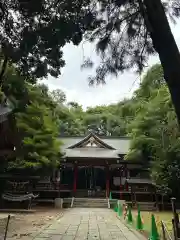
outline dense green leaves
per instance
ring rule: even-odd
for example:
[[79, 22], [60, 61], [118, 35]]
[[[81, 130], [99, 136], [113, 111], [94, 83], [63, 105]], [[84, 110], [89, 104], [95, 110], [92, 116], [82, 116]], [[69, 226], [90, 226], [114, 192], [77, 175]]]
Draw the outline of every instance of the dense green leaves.
[[3, 83], [2, 90], [3, 94], [7, 97], [10, 104], [14, 111], [14, 119], [16, 127], [14, 134], [16, 134], [15, 151], [15, 158], [9, 160], [8, 165], [10, 169], [14, 168], [29, 169], [50, 169], [58, 165], [60, 160], [60, 147], [61, 143], [57, 139], [59, 135], [59, 128], [58, 119], [56, 111], [56, 102], [52, 98], [46, 85], [31, 84], [23, 77], [11, 66], [9, 66], [6, 72], [4, 79], [7, 79]]
[[59, 163], [61, 151], [61, 143], [57, 140], [60, 135], [73, 136], [85, 136], [89, 131], [93, 131], [98, 135], [119, 137], [127, 135], [132, 138], [130, 150], [126, 157], [127, 160], [142, 160], [144, 164], [149, 169], [149, 173], [158, 185], [159, 191], [164, 193], [171, 192], [176, 196], [180, 196], [180, 190], [176, 187], [180, 182], [180, 133], [174, 109], [172, 103], [169, 91], [165, 83], [161, 66], [157, 64], [147, 71], [143, 78], [139, 88], [135, 91], [132, 99], [125, 99], [116, 104], [105, 106], [90, 107], [85, 112], [77, 102], [71, 102], [67, 103], [65, 94], [59, 88], [51, 93], [46, 85], [30, 84], [11, 67], [9, 67], [5, 75], [6, 79], [2, 87], [2, 94], [6, 94], [14, 107], [15, 118], [18, 132], [17, 135], [16, 158], [9, 162], [9, 168], [41, 169], [44, 171], [58, 165]]
[[129, 134], [132, 138], [131, 149], [126, 158], [131, 159], [141, 158], [144, 162], [150, 166], [150, 172], [152, 177], [158, 185], [160, 191], [165, 193], [171, 191], [174, 195], [179, 196], [180, 193], [176, 186], [180, 181], [179, 175], [180, 167], [179, 163], [180, 159], [179, 151], [180, 149], [180, 134], [175, 113], [168, 89], [164, 83], [162, 69], [160, 65], [154, 65], [147, 73], [144, 77], [141, 86], [135, 93], [133, 101], [140, 102], [139, 104], [143, 103], [140, 109], [137, 113], [133, 121], [129, 124], [128, 129]]
[[[156, 52], [160, 55], [159, 49], [156, 48], [156, 44], [162, 42], [158, 35], [157, 30], [154, 25], [154, 19], [157, 19], [157, 14], [160, 20], [166, 18], [165, 11], [168, 17], [168, 14], [175, 22], [175, 17], [179, 17], [180, 7], [178, 0], [171, 0], [167, 2], [166, 0], [149, 1], [133, 0], [118, 0], [110, 1], [98, 0], [99, 3], [97, 7], [94, 7], [92, 11], [96, 12], [95, 16], [100, 20], [98, 26], [94, 29], [87, 31], [86, 36], [88, 40], [97, 43], [97, 52], [101, 57], [102, 61], [96, 69], [96, 75], [89, 78], [91, 84], [96, 83], [104, 83], [107, 75], [111, 74], [118, 75], [118, 73], [130, 68], [134, 69], [138, 72], [142, 72], [147, 63], [148, 56], [153, 54]], [[93, 66], [93, 62], [88, 57], [83, 65], [86, 67]], [[163, 9], [163, 11], [158, 12], [159, 8]], [[171, 34], [168, 28], [165, 29]], [[159, 30], [163, 32], [164, 28]], [[167, 21], [165, 25], [169, 25]]]
[[[59, 162], [60, 152], [60, 144], [57, 139], [58, 135], [58, 126], [55, 118], [54, 118], [52, 109], [49, 107], [48, 102], [46, 97], [42, 95], [41, 87], [37, 86], [28, 86], [29, 98], [31, 99], [31, 103], [22, 111], [15, 114], [16, 118], [16, 124], [18, 131], [22, 137], [20, 149], [16, 149], [18, 153], [16, 161], [13, 162], [11, 167], [18, 168], [33, 168], [35, 169], [53, 167], [57, 166]], [[46, 100], [46, 104], [42, 101], [42, 100]]]
[[[0, 2], [0, 47], [4, 62], [8, 60], [12, 63], [15, 63], [16, 68], [23, 74], [37, 78], [46, 77], [49, 73], [56, 78], [60, 73], [61, 69], [64, 65], [64, 61], [62, 57], [62, 47], [67, 43], [71, 41], [76, 45], [80, 43], [84, 31], [83, 26], [89, 28], [93, 19], [93, 14], [89, 12], [89, 7], [85, 8], [89, 2], [89, 0], [79, 1], [60, 1], [54, 0], [50, 1], [44, 0], [35, 1], [21, 0], [7, 0]], [[2, 69], [0, 69], [0, 80], [2, 80]]]
[[[180, 63], [180, 55], [169, 25], [168, 14], [173, 21], [180, 15], [180, 5], [178, 0], [119, 0], [109, 1], [101, 0], [95, 1], [93, 0], [73, 1], [41, 0], [35, 4], [35, 0], [31, 0], [31, 4], [28, 0], [8, 0], [0, 2], [0, 60], [0, 83], [1, 85], [7, 64], [8, 63], [14, 64], [20, 74], [33, 78], [38, 78], [47, 77], [49, 74], [56, 77], [61, 73], [61, 69], [64, 65], [62, 48], [69, 42], [78, 45], [84, 38], [91, 42], [95, 42], [97, 51], [101, 58], [100, 64], [96, 70], [96, 76], [89, 78], [90, 83], [104, 83], [108, 74], [112, 74], [117, 75], [127, 69], [135, 69], [138, 73], [142, 71], [148, 60], [148, 56], [158, 52], [164, 73], [164, 77], [168, 86], [177, 115], [180, 123], [179, 92], [180, 87], [179, 83], [180, 73], [179, 67]], [[88, 58], [85, 62], [84, 66], [93, 66], [92, 61]]]

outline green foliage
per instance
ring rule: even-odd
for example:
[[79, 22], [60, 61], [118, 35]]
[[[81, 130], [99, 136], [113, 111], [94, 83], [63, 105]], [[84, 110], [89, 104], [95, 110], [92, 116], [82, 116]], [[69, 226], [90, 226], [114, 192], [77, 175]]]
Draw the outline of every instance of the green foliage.
[[55, 89], [57, 90], [53, 90], [51, 93], [53, 99], [57, 104], [61, 104], [65, 102], [66, 100], [66, 96], [64, 92], [59, 89]]
[[135, 91], [134, 95], [136, 98], [144, 100], [144, 101], [149, 99], [151, 97], [153, 89], [158, 89], [165, 83], [163, 75], [163, 70], [161, 66], [162, 65], [157, 64], [153, 66], [149, 69], [145, 75], [142, 82], [141, 81], [140, 88], [136, 91]]
[[139, 101], [142, 105], [133, 121], [129, 124], [128, 129], [129, 134], [132, 138], [130, 151], [126, 157], [126, 159], [134, 159], [141, 158], [148, 166], [150, 163], [150, 172], [152, 177], [155, 181], [160, 191], [165, 194], [170, 191], [177, 196], [180, 196], [180, 192], [176, 187], [180, 180], [180, 157], [179, 153], [180, 147], [180, 133], [177, 121], [176, 116], [168, 89], [164, 83], [162, 70], [161, 66], [154, 65], [147, 73], [144, 77], [141, 86], [135, 93], [134, 101], [137, 102]]
[[[94, 6], [91, 11], [94, 13], [99, 22], [98, 26], [92, 28], [85, 35], [88, 40], [96, 43], [96, 49], [101, 58], [101, 62], [96, 69], [96, 75], [89, 78], [90, 84], [98, 83], [104, 83], [107, 76], [112, 74], [118, 77], [118, 73], [128, 69], [135, 69], [138, 73], [142, 71], [146, 65], [149, 55], [153, 55], [156, 51], [159, 55], [161, 60], [162, 53], [156, 45], [161, 44], [161, 40], [159, 35], [165, 31], [174, 39], [167, 25], [164, 29], [157, 29], [155, 23], [154, 19], [165, 20], [165, 24], [168, 25], [166, 21], [166, 14], [171, 16], [170, 19], [175, 21], [175, 18], [180, 16], [180, 5], [178, 0], [168, 0], [168, 4], [166, 0], [139, 1], [131, 0], [120, 0], [110, 1], [98, 0], [98, 7]], [[91, 67], [95, 65], [93, 61], [88, 57], [82, 65], [83, 68]], [[162, 50], [167, 51], [167, 48]]]
[[[4, 80], [2, 87], [2, 93], [6, 96], [13, 107], [14, 111], [16, 130], [15, 132], [16, 136], [15, 146], [16, 150], [16, 158], [8, 161], [8, 167], [11, 169], [15, 169], [19, 168], [24, 169], [38, 169], [49, 170], [53, 167], [57, 166], [59, 163], [61, 153], [60, 148], [61, 143], [58, 141], [59, 131], [58, 119], [56, 111], [56, 103], [52, 98], [46, 85], [40, 84], [42, 85], [34, 84], [34, 81], [28, 80], [22, 76], [17, 72], [13, 66], [8, 66], [5, 75]], [[32, 82], [31, 84], [28, 82]]]
[[57, 139], [58, 135], [58, 125], [51, 109], [49, 103], [51, 99], [46, 97], [48, 97], [47, 92], [42, 93], [42, 86], [36, 86], [27, 85], [29, 96], [30, 104], [28, 104], [26, 108], [21, 111], [18, 111], [15, 115], [16, 120], [16, 124], [18, 131], [21, 136], [21, 141], [20, 148], [17, 149], [17, 157], [15, 161], [11, 162], [10, 167], [13, 168], [21, 168], [46, 169], [49, 167], [53, 167], [57, 166], [59, 162], [60, 152], [60, 143]]
[[62, 49], [63, 46], [71, 41], [76, 45], [82, 40], [83, 31], [83, 27], [89, 26], [89, 22], [93, 21], [93, 15], [89, 13], [88, 8], [83, 7], [91, 2], [87, 0], [79, 2], [75, 1], [66, 2], [54, 0], [50, 1], [43, 1], [41, 0], [37, 1], [33, 0], [30, 2], [26, 0], [9, 0], [0, 2], [0, 39], [1, 55], [12, 63], [15, 63], [16, 68], [25, 75], [32, 76], [36, 78], [46, 77], [49, 74], [56, 77], [60, 74], [60, 71], [64, 64]]
[[[96, 80], [99, 82], [104, 81], [108, 73], [117, 75], [119, 71], [134, 67], [140, 72], [145, 65], [148, 55], [155, 52], [152, 42], [157, 34], [156, 30], [152, 36], [149, 26], [154, 27], [151, 21], [156, 15], [156, 11], [149, 11], [148, 4], [144, 1], [121, 0], [109, 1], [99, 0], [95, 2], [89, 0], [79, 1], [72, 0], [67, 2], [54, 0], [50, 1], [31, 1], [31, 5], [28, 1], [16, 0], [9, 0], [0, 3], [1, 55], [13, 62], [18, 69], [25, 74], [40, 78], [50, 74], [56, 77], [60, 74], [60, 70], [65, 64], [63, 58], [62, 47], [66, 44], [70, 42], [77, 45], [81, 42], [84, 36], [90, 41], [95, 41], [97, 44], [97, 52], [102, 56], [102, 61], [96, 72], [97, 74]], [[166, 12], [171, 14], [174, 18], [180, 15], [180, 8], [178, 0], [170, 0], [168, 5], [165, 0], [158, 0], [158, 3], [165, 8]], [[85, 65], [93, 65], [88, 58]], [[152, 7], [157, 7], [152, 3]], [[161, 14], [161, 18], [166, 17]]]
[[19, 113], [16, 115], [17, 127], [19, 131], [23, 136], [21, 150], [22, 148], [21, 156], [17, 159], [18, 163], [18, 167], [28, 168], [26, 167], [34, 168], [38, 168], [52, 166], [56, 166], [58, 162], [58, 156], [60, 149], [59, 143], [56, 141], [57, 135], [57, 128], [54, 124], [51, 116], [49, 115], [48, 110], [45, 106], [41, 106], [36, 103], [33, 103], [27, 107], [24, 113]]
[[[176, 196], [180, 196], [180, 191], [178, 187], [180, 183], [180, 132], [168, 88], [164, 83], [162, 68], [158, 63], [146, 72], [139, 87], [131, 99], [125, 99], [119, 103], [106, 106], [89, 107], [86, 111], [83, 111], [82, 106], [75, 102], [66, 103], [66, 95], [60, 90], [49, 92], [48, 87], [42, 84], [30, 84], [11, 68], [6, 71], [6, 80], [2, 87], [2, 91], [11, 101], [15, 109], [16, 124], [18, 130], [16, 152], [17, 156], [15, 160], [9, 162], [9, 168], [20, 168], [49, 169], [59, 163], [60, 155], [60, 144], [58, 140], [59, 135], [74, 136], [83, 136], [92, 130], [98, 135], [111, 136], [129, 136], [132, 138], [130, 150], [126, 157], [127, 160], [142, 160], [144, 164], [149, 169], [149, 173], [158, 186], [158, 190], [164, 194], [170, 192]], [[23, 104], [26, 103], [26, 108]]]

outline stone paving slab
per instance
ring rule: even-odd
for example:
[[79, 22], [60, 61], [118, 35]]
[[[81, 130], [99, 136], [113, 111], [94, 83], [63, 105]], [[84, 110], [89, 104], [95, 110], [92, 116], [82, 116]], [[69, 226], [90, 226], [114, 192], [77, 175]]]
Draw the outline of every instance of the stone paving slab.
[[[115, 215], [115, 214], [111, 209], [85, 208], [72, 208], [64, 213], [64, 216], [58, 220], [54, 222], [34, 238], [31, 240], [40, 240], [44, 239], [57, 240], [139, 240], [140, 238], [134, 232], [129, 230]], [[140, 239], [144, 239], [143, 237]]]

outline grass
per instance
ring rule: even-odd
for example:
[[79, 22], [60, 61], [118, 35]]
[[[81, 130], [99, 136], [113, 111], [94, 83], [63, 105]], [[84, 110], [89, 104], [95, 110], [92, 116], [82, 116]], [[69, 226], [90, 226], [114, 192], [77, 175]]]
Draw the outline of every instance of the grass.
[[[151, 230], [151, 215], [154, 214], [156, 221], [157, 226], [159, 234], [161, 235], [161, 221], [163, 220], [165, 223], [169, 232], [172, 232], [172, 216], [173, 218], [172, 212], [154, 212], [142, 211], [141, 214], [142, 220], [144, 224], [144, 230], [150, 232]], [[135, 223], [136, 221], [137, 211], [132, 211], [133, 216]]]

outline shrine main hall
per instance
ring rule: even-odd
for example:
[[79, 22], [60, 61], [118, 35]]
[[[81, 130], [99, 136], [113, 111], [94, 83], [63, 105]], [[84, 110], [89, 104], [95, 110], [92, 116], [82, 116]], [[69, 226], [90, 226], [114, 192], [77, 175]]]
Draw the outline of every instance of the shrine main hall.
[[149, 177], [149, 173], [147, 168], [140, 159], [132, 161], [125, 160], [125, 157], [129, 150], [130, 146], [130, 138], [126, 137], [102, 137], [98, 136], [91, 131], [86, 137], [61, 137], [60, 139], [63, 144], [61, 147], [61, 151], [63, 154], [61, 161], [60, 173], [59, 177], [60, 181], [60, 189], [61, 197], [75, 197], [82, 198], [86, 197], [103, 198], [109, 198], [110, 192], [113, 198], [122, 199], [129, 201], [155, 201], [156, 194], [155, 186]]

